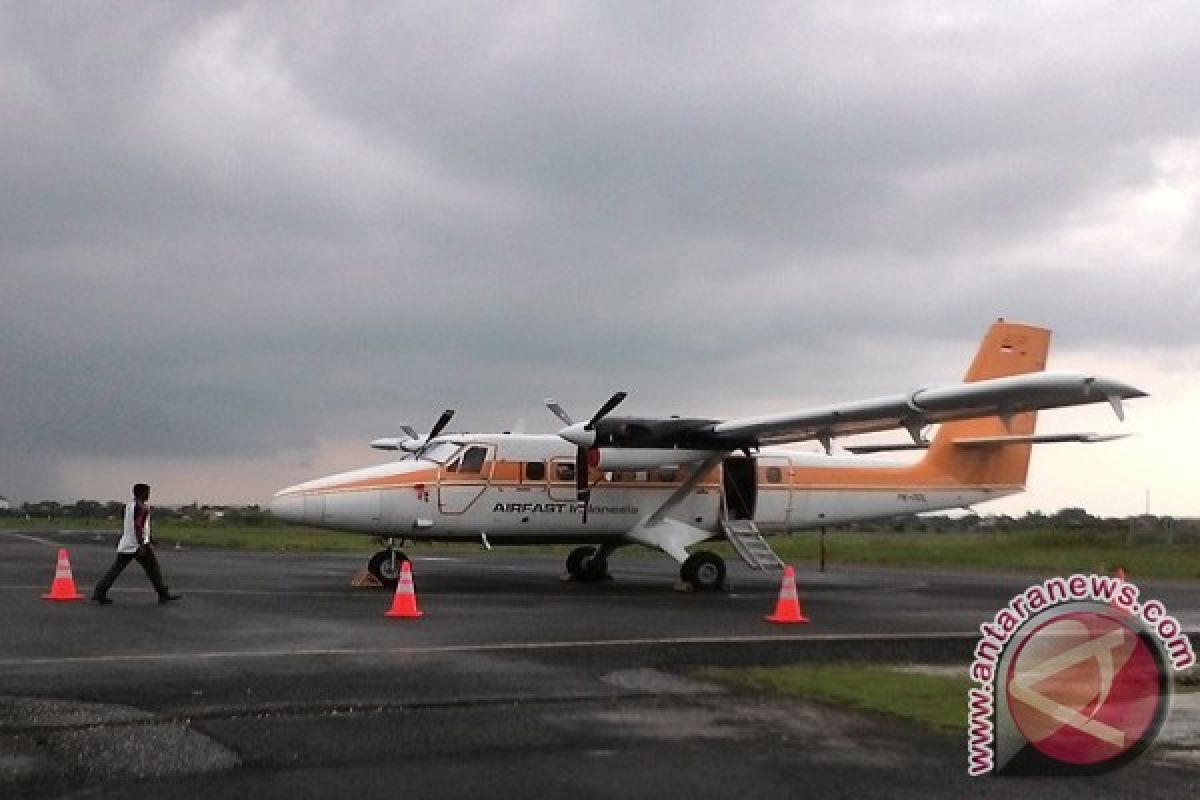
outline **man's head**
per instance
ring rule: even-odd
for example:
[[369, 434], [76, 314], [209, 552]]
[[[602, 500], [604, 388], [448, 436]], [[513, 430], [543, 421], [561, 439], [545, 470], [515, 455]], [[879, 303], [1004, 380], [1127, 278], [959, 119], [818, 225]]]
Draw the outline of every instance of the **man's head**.
[[138, 483], [133, 486], [133, 495], [136, 500], [143, 502], [149, 499], [150, 493], [150, 485], [143, 483]]

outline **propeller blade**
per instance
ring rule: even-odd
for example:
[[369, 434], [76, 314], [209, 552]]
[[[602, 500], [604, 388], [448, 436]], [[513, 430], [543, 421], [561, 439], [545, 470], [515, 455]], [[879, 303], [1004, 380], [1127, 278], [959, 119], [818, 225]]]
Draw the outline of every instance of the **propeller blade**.
[[420, 458], [429, 445], [445, 428], [455, 413], [453, 409], [446, 409], [430, 431], [421, 446], [414, 454], [414, 458]]
[[595, 413], [588, 423], [584, 426], [585, 430], [589, 430], [593, 429], [599, 420], [606, 416], [627, 397], [627, 393], [623, 391], [618, 391]]
[[427, 437], [427, 442], [437, 437], [446, 427], [454, 415], [455, 411], [451, 409], [447, 409], [443, 413], [429, 433]]
[[566, 425], [573, 425], [574, 421], [570, 416], [554, 398], [545, 398], [544, 403], [547, 408]]

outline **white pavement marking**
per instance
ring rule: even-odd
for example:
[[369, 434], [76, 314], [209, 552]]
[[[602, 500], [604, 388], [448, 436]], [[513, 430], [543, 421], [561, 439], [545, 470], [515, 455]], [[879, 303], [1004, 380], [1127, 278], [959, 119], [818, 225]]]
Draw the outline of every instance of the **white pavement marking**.
[[306, 657], [395, 656], [613, 648], [618, 647], [696, 644], [744, 644], [780, 642], [828, 642], [945, 640], [976, 636], [975, 631], [945, 633], [837, 634], [756, 635], [725, 637], [667, 637], [589, 641], [565, 641], [424, 646], [392, 648], [340, 648], [283, 650], [113, 654], [109, 655], [19, 658], [0, 658], [0, 667], [50, 666], [57, 665], [186, 661], [198, 659], [210, 660]]
[[60, 543], [53, 542], [42, 538], [26, 534], [16, 533], [14, 536], [34, 542], [56, 548], [61, 547]]

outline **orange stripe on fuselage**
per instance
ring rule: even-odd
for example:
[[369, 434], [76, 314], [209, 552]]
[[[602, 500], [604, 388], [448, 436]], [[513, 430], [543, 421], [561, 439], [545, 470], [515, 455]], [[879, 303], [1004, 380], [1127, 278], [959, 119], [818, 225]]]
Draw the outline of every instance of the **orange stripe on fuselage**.
[[436, 484], [438, 476], [437, 468], [367, 478], [344, 483], [297, 488], [294, 494], [334, 494], [342, 492], [351, 492], [383, 489], [410, 488], [418, 484]]
[[[790, 472], [788, 486], [793, 491], [816, 490], [909, 490], [921, 488], [948, 488], [964, 486], [964, 482], [957, 477], [918, 465], [908, 466], [869, 467], [793, 467]], [[1011, 488], [1021, 485], [1003, 481], [989, 481], [969, 484], [971, 487], [988, 488]], [[760, 484], [760, 490], [770, 488], [771, 484]]]
[[[924, 488], [944, 488], [964, 485], [960, 479], [919, 463], [909, 466], [898, 465], [873, 467], [847, 466], [812, 467], [800, 466], [781, 466], [784, 479], [776, 484], [766, 481], [766, 468], [759, 468], [757, 478], [760, 491], [783, 490], [908, 490]], [[491, 480], [444, 475], [436, 468], [373, 477], [341, 483], [298, 489], [295, 493], [322, 494], [354, 493], [377, 490], [404, 489], [419, 485], [490, 485], [494, 487], [544, 489], [548, 487], [568, 487], [574, 484], [563, 482], [524, 482], [520, 480], [523, 464], [519, 462], [499, 462], [494, 465]], [[601, 480], [595, 488], [631, 490], [645, 489], [658, 491], [680, 485], [682, 481], [641, 480], [620, 482]], [[973, 485], [982, 488], [1015, 488], [1021, 484], [1002, 481], [984, 481]], [[697, 487], [710, 489], [720, 487], [715, 474]], [[495, 478], [498, 473], [505, 478]]]

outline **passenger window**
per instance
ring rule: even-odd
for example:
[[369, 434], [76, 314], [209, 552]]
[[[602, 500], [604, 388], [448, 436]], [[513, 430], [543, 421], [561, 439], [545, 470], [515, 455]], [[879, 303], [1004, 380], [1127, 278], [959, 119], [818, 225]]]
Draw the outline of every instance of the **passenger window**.
[[663, 467], [658, 470], [657, 479], [660, 482], [665, 482], [669, 483], [675, 481], [679, 470], [675, 467]]
[[561, 482], [574, 482], [575, 478], [575, 464], [572, 462], [556, 462], [554, 466], [555, 470], [554, 476], [556, 481]]
[[533, 482], [539, 482], [544, 480], [546, 475], [545, 463], [540, 461], [535, 462], [528, 462], [525, 466], [525, 480]]
[[766, 470], [766, 474], [767, 482], [773, 484], [778, 484], [782, 482], [782, 470], [778, 467], [768, 467]]

